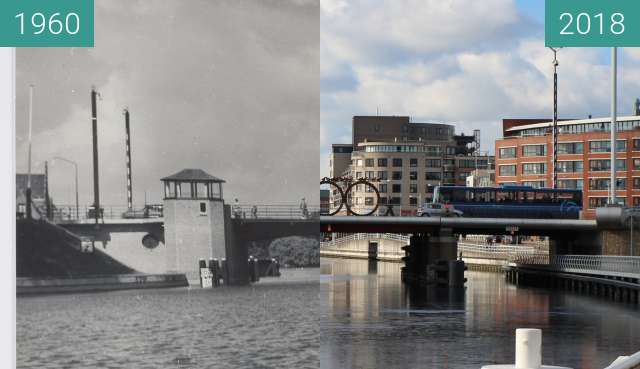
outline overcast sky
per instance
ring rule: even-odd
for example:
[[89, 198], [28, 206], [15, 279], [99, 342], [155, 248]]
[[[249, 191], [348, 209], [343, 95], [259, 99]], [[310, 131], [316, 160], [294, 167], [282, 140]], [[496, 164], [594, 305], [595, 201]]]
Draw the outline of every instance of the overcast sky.
[[[90, 87], [94, 84], [102, 96], [98, 108], [101, 202], [110, 205], [126, 205], [125, 140], [123, 108], [128, 107], [131, 113], [133, 166], [134, 202], [143, 204], [145, 190], [151, 203], [161, 201], [161, 178], [185, 168], [199, 168], [226, 180], [225, 197], [229, 203], [237, 196], [242, 203], [298, 203], [303, 195], [311, 203], [318, 203], [319, 89], [319, 5], [317, 0], [179, 0], [112, 0], [95, 2], [95, 48], [67, 48], [17, 49], [17, 71], [16, 170], [26, 173], [28, 101], [28, 84], [35, 84], [33, 158], [35, 172], [43, 172], [43, 161], [60, 156], [79, 162], [81, 204], [91, 204], [92, 191]], [[57, 160], [50, 167], [50, 187], [55, 203], [73, 203], [73, 167]]]
[[[457, 132], [472, 134], [473, 129], [481, 129], [483, 150], [494, 151], [494, 140], [501, 135], [501, 119], [506, 118], [523, 118], [552, 117], [553, 108], [552, 81], [552, 52], [544, 47], [544, 1], [540, 0], [321, 0], [321, 175], [328, 174], [328, 154], [331, 143], [349, 143], [351, 139], [351, 118], [355, 115], [375, 115], [377, 110], [383, 115], [409, 115], [417, 122], [455, 123]], [[594, 117], [609, 116], [610, 76], [609, 49], [571, 48], [559, 52], [559, 117], [585, 118], [591, 113]], [[635, 96], [640, 96], [640, 50], [627, 48], [619, 51], [619, 114], [630, 115]]]

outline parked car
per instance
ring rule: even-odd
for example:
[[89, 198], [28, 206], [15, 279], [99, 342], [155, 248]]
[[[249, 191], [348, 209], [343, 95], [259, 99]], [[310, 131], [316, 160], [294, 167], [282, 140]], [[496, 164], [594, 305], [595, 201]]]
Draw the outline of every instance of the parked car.
[[418, 209], [418, 216], [429, 217], [461, 217], [463, 214], [463, 212], [455, 209], [452, 205], [439, 203], [430, 203], [425, 203], [422, 207]]

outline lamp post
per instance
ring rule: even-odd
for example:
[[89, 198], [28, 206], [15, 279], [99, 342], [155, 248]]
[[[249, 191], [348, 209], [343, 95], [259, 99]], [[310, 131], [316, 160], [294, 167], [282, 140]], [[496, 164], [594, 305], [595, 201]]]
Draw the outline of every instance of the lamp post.
[[611, 98], [611, 106], [610, 149], [611, 153], [610, 174], [609, 205], [616, 204], [616, 135], [617, 107], [617, 47], [611, 47], [611, 79], [612, 83]]
[[78, 183], [78, 166], [76, 162], [62, 157], [57, 156], [52, 159], [63, 161], [73, 165], [74, 166], [75, 174], [75, 196], [76, 216], [76, 220], [79, 220], [79, 204]]
[[553, 148], [552, 181], [552, 187], [554, 190], [557, 186], [557, 158], [558, 136], [558, 129], [557, 125], [558, 121], [557, 96], [557, 86], [558, 82], [557, 75], [557, 68], [559, 64], [557, 58], [557, 53], [561, 48], [554, 48], [550, 47], [554, 55], [553, 64], [554, 72], [553, 76], [554, 80], [553, 103], [554, 110], [553, 115], [553, 129], [552, 133], [553, 143]]

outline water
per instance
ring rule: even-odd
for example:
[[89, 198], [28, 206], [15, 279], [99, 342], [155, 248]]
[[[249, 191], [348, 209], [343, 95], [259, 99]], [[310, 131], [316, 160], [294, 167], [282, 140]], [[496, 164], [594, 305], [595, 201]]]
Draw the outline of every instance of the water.
[[318, 280], [318, 268], [300, 270], [283, 269], [280, 279], [264, 279], [249, 287], [233, 287], [208, 290], [182, 288], [85, 294], [72, 294], [17, 298], [17, 368], [180, 368], [315, 368], [319, 367]]
[[577, 369], [602, 369], [620, 355], [633, 353], [640, 350], [640, 310], [634, 306], [609, 302], [595, 298], [532, 288], [519, 288], [505, 283], [503, 276], [497, 273], [465, 272], [468, 279], [466, 292], [459, 296], [444, 295], [432, 290], [404, 288], [400, 281], [400, 263], [369, 263], [363, 260], [352, 260], [323, 258], [321, 268], [321, 323], [320, 356], [321, 368], [460, 368], [479, 369], [482, 365], [514, 363], [515, 328], [534, 327], [543, 329], [543, 364], [568, 366]]

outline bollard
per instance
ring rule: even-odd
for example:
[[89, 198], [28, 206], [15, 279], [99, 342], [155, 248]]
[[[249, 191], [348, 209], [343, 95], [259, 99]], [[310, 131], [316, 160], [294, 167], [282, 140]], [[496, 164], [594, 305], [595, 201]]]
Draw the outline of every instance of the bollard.
[[221, 276], [224, 285], [229, 285], [229, 273], [227, 261], [224, 257], [221, 261]]
[[482, 367], [482, 369], [572, 369], [565, 367], [542, 365], [541, 334], [541, 329], [519, 328], [516, 332], [515, 365], [487, 365]]
[[210, 258], [209, 261], [209, 269], [211, 273], [212, 277], [212, 283], [213, 287], [217, 287], [219, 286], [219, 282], [218, 263], [217, 259]]

